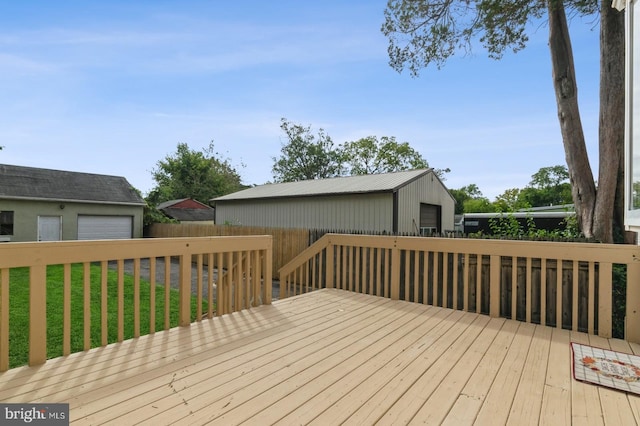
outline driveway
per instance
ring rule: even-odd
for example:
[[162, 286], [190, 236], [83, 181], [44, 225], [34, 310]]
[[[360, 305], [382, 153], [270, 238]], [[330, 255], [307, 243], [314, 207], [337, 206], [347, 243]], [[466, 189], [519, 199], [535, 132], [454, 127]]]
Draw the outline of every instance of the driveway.
[[[172, 258], [170, 269], [170, 284], [173, 289], [179, 289], [179, 260]], [[165, 279], [165, 265], [164, 258], [156, 258], [156, 283], [159, 285], [164, 285]], [[150, 276], [150, 263], [149, 259], [141, 259], [140, 266], [140, 270], [141, 278], [148, 281]], [[197, 294], [197, 265], [192, 263], [192, 294]], [[203, 298], [208, 298], [208, 289], [206, 284], [208, 279], [208, 268], [203, 265], [203, 281], [204, 285], [203, 292]], [[272, 299], [277, 300], [279, 297], [279, 282], [273, 279], [272, 288]], [[133, 260], [125, 260], [124, 265], [125, 273], [133, 275]], [[217, 280], [217, 270], [213, 269], [213, 278], [214, 282]], [[115, 268], [117, 263], [111, 261], [108, 266]], [[214, 299], [216, 287], [214, 283]]]

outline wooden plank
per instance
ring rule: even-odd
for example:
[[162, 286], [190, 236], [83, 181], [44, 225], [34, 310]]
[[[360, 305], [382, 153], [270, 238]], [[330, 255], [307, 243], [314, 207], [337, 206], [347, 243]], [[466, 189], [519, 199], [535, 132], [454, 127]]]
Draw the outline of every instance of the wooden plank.
[[[446, 354], [455, 355], [464, 343], [465, 339], [470, 340], [470, 335], [467, 331], [472, 323], [480, 317], [474, 314], [464, 313], [462, 317], [453, 324], [450, 324], [450, 329], [442, 339], [438, 339], [437, 343], [432, 345], [426, 352], [419, 357], [414, 359], [412, 363], [385, 383], [383, 388], [365, 400], [354, 410], [356, 404], [350, 403], [348, 418], [344, 421], [349, 424], [374, 424], [380, 421], [390, 408], [404, 396], [418, 379], [422, 378], [428, 370], [430, 378], [437, 379], [437, 375], [442, 373], [435, 364]], [[316, 420], [315, 424], [334, 424], [331, 417], [323, 417]], [[439, 367], [443, 367], [443, 363], [440, 363]], [[327, 411], [333, 412], [334, 408]]]
[[511, 408], [507, 422], [511, 424], [526, 425], [524, 424], [537, 425], [539, 421], [540, 410], [545, 383], [545, 375], [548, 365], [547, 366], [552, 330], [550, 327], [536, 327], [527, 356]]
[[164, 256], [164, 274], [165, 278], [164, 287], [164, 329], [167, 330], [170, 328], [170, 300], [171, 278], [171, 256]]
[[552, 337], [549, 352], [549, 358], [541, 410], [540, 421], [541, 424], [570, 424], [571, 420], [571, 356], [569, 332], [558, 328], [553, 328]]
[[509, 414], [511, 405], [522, 374], [523, 368], [535, 330], [535, 326], [531, 324], [521, 323], [518, 332], [509, 348], [500, 368], [496, 375], [476, 417], [475, 424], [480, 425], [487, 425], [506, 424]]
[[468, 253], [465, 253], [463, 263], [464, 261], [463, 268], [463, 311], [469, 311], [469, 259], [470, 257]]
[[441, 382], [411, 419], [411, 423], [441, 424], [456, 401], [462, 390], [477, 368], [494, 341], [505, 321], [501, 318], [492, 318], [482, 330], [469, 349], [462, 356]]
[[428, 306], [416, 315], [424, 320], [421, 325], [411, 330], [403, 329], [406, 333], [401, 339], [365, 361], [356, 360], [359, 364], [331, 383], [318, 384], [314, 381], [305, 387], [304, 395], [298, 395], [298, 389], [294, 398], [281, 399], [264, 412], [249, 421], [266, 423], [277, 422], [284, 424], [306, 424], [315, 419], [330, 424], [335, 424], [346, 419], [353, 410], [373, 395], [394, 377], [412, 364], [416, 359], [426, 355], [428, 351], [442, 339], [446, 340], [444, 336], [463, 313], [444, 310], [435, 310]]
[[[200, 338], [194, 339], [188, 328], [176, 328], [160, 333], [157, 338], [146, 336], [104, 349], [90, 351], [91, 356], [79, 353], [47, 363], [45, 368], [32, 372], [20, 370], [13, 375], [10, 386], [6, 384], [0, 392], [0, 401], [11, 397], [17, 402], [44, 399], [57, 394], [62, 400], [73, 401], [76, 405], [98, 400], [105, 400], [108, 395], [122, 395], [122, 390], [143, 383], [147, 383], [158, 377], [180, 369], [201, 359], [213, 358], [212, 362], [219, 363], [225, 359], [214, 357], [240, 347], [244, 353], [250, 352], [251, 347], [245, 346], [248, 340], [270, 344], [274, 341], [273, 336], [282, 331], [293, 334], [310, 327], [324, 328], [317, 320], [326, 314], [329, 305], [345, 310], [359, 300], [345, 301], [334, 295], [313, 298], [311, 305], [304, 300], [283, 304], [295, 308], [294, 314], [283, 315], [276, 310], [253, 310], [251, 315], [246, 311], [238, 313], [232, 321], [225, 321], [225, 317], [200, 324], [193, 333]], [[300, 319], [302, 326], [293, 330], [289, 323], [298, 316], [309, 320]], [[347, 312], [354, 315], [367, 311], [367, 305], [360, 304], [360, 309]], [[60, 388], [61, 377], [70, 382]], [[75, 386], [82, 386], [82, 392], [76, 391]], [[234, 359], [239, 353], [229, 355]], [[92, 385], [86, 387], [84, 381]], [[388, 303], [381, 299], [379, 303]], [[224, 345], [233, 342], [231, 346]], [[261, 335], [259, 331], [267, 333]]]
[[[338, 362], [331, 366], [331, 358], [326, 359], [295, 377], [290, 378], [252, 399], [249, 404], [242, 405], [219, 417], [214, 423], [238, 424], [255, 417], [254, 422], [268, 424], [277, 421], [286, 424], [303, 424], [313, 419], [321, 408], [327, 406], [327, 402], [319, 403], [319, 393], [328, 394], [334, 399], [330, 388], [336, 391], [350, 385], [354, 381], [358, 382], [363, 379], [353, 372], [358, 371], [366, 376], [372, 371], [380, 372], [394, 356], [402, 353], [402, 349], [415, 342], [426, 330], [424, 326], [430, 316], [424, 314], [433, 308], [427, 307], [420, 307], [409, 312], [398, 321], [396, 331], [388, 332], [378, 335], [374, 334], [364, 342], [362, 348], [352, 356], [347, 358], [347, 352], [337, 353]], [[294, 415], [295, 419], [279, 419], [293, 407], [298, 407], [310, 401], [311, 411], [305, 417], [304, 422], [300, 415]], [[342, 386], [332, 386], [341, 381]], [[346, 375], [350, 376], [351, 380], [345, 380]], [[349, 351], [354, 351], [350, 344]], [[296, 393], [290, 392], [293, 388]]]
[[502, 326], [493, 342], [484, 355], [483, 358], [461, 391], [456, 401], [443, 420], [443, 425], [448, 425], [453, 426], [463, 424], [472, 424], [475, 420], [478, 413], [490, 389], [492, 383], [497, 374], [500, 369], [509, 350], [520, 325], [520, 323], [515, 321], [505, 321]]
[[[602, 409], [606, 424], [626, 425], [635, 424], [636, 420], [634, 413], [629, 401], [627, 394], [611, 389], [600, 386], [597, 386], [598, 390]], [[590, 345], [596, 347], [629, 353], [631, 351], [629, 345], [625, 342], [615, 339], [610, 340], [597, 336], [590, 335], [589, 338]]]
[[[157, 409], [127, 414], [127, 418], [136, 421], [161, 421], [165, 423], [179, 424], [216, 423], [228, 424], [228, 420], [222, 416], [249, 400], [257, 397], [267, 391], [270, 397], [288, 393], [288, 386], [292, 384], [286, 380], [296, 375], [293, 385], [305, 383], [317, 376], [319, 369], [323, 371], [365, 349], [375, 339], [401, 327], [411, 317], [407, 314], [421, 306], [413, 304], [407, 304], [388, 314], [386, 324], [381, 327], [377, 320], [376, 309], [363, 310], [363, 317], [358, 320], [347, 321], [343, 319], [336, 322], [334, 329], [327, 328], [314, 335], [292, 336], [295, 342], [284, 339], [281, 343], [281, 351], [260, 351], [260, 362], [264, 367], [247, 371], [245, 365], [239, 363], [237, 359], [233, 361], [234, 368], [222, 365], [217, 368], [207, 367], [200, 371], [196, 377], [205, 386], [184, 388], [180, 392], [180, 397], [189, 401], [188, 406], [174, 399], [172, 392], [166, 393], [166, 386], [160, 386], [159, 391], [163, 398], [152, 403]], [[172, 387], [179, 389], [183, 388], [176, 379], [172, 379]], [[250, 410], [251, 406], [244, 405], [244, 410]], [[388, 300], [377, 303], [390, 304]], [[281, 368], [286, 360], [286, 368]], [[148, 418], [150, 412], [154, 417]]]
[[[575, 380], [571, 381], [571, 408], [572, 406], [571, 418], [572, 424], [597, 425], [604, 425], [604, 416], [602, 412], [598, 387], [593, 385]], [[571, 332], [570, 335], [571, 342], [581, 343], [579, 344], [589, 345], [589, 338], [587, 334], [578, 332]]]
[[563, 259], [556, 259], [556, 281], [555, 285], [556, 293], [556, 320], [555, 327], [561, 329], [563, 326]]

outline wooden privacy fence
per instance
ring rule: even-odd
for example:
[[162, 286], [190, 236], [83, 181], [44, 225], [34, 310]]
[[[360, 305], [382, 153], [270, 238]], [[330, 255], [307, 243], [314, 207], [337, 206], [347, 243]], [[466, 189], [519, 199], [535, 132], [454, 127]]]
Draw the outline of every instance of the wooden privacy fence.
[[487, 314], [611, 337], [612, 333], [612, 279], [614, 265], [622, 265], [626, 272], [626, 302], [625, 339], [640, 343], [640, 248], [636, 246], [599, 244], [432, 238], [327, 234], [280, 270], [280, 293], [282, 298], [324, 287], [341, 289], [385, 297]]
[[236, 236], [259, 235], [271, 235], [273, 239], [273, 246], [272, 269], [274, 273], [309, 246], [309, 230], [305, 229], [292, 229], [222, 225], [191, 223], [170, 224], [168, 223], [157, 223], [150, 226], [148, 237], [156, 238], [194, 237], [213, 236]]
[[[108, 317], [117, 316], [117, 341], [124, 340], [125, 309], [132, 311], [133, 337], [140, 336], [140, 306], [142, 302], [149, 305], [149, 333], [155, 332], [156, 292], [156, 277], [164, 271], [164, 287], [158, 285], [158, 291], [164, 292], [164, 329], [169, 328], [169, 314], [171, 309], [169, 295], [171, 286], [179, 289], [178, 325], [189, 326], [192, 314], [191, 301], [195, 297], [195, 321], [240, 310], [271, 303], [272, 252], [270, 236], [246, 236], [242, 237], [220, 237], [120, 240], [8, 243], [0, 245], [0, 371], [8, 370], [9, 363], [9, 318], [12, 295], [10, 291], [13, 271], [17, 268], [28, 268], [29, 304], [29, 329], [17, 331], [29, 335], [29, 365], [43, 364], [47, 357], [47, 299], [49, 291], [62, 293], [62, 323], [53, 325], [62, 328], [63, 356], [71, 353], [71, 339], [81, 339], [84, 351], [90, 349], [92, 327], [99, 327], [101, 345], [107, 345]], [[74, 284], [74, 292], [81, 291], [83, 301], [81, 306], [71, 306], [72, 278], [72, 265], [76, 271], [77, 264], [81, 264], [80, 289]], [[140, 301], [141, 262], [149, 265], [149, 299]], [[54, 265], [63, 265], [63, 281], [52, 283], [47, 278], [48, 268]], [[107, 312], [109, 289], [117, 285], [117, 312]], [[71, 336], [71, 318], [78, 318], [84, 323], [82, 336]], [[98, 278], [101, 287], [98, 294], [91, 294], [92, 270], [99, 266]], [[133, 263], [133, 281], [125, 288], [125, 261]], [[117, 275], [116, 281], [108, 279], [108, 272], [114, 262]], [[133, 293], [132, 306], [124, 306], [125, 292]], [[192, 256], [196, 259], [196, 277], [192, 277]], [[99, 297], [98, 308], [90, 301]], [[178, 282], [172, 282], [172, 275], [178, 277]], [[208, 260], [208, 267], [204, 268], [204, 260]]]

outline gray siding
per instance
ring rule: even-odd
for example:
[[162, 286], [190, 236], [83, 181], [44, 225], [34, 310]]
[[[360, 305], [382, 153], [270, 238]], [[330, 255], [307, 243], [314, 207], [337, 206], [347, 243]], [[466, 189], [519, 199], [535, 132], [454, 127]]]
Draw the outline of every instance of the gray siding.
[[343, 230], [382, 231], [391, 232], [393, 220], [392, 211], [392, 193], [376, 193], [374, 194], [357, 194], [320, 197], [322, 196], [236, 201], [217, 201], [216, 206], [216, 224], [222, 224], [291, 228], [323, 228]]
[[62, 240], [77, 240], [77, 215], [120, 215], [133, 217], [133, 237], [142, 237], [143, 217], [143, 206], [136, 206], [63, 202], [56, 202], [21, 200], [0, 200], [0, 211], [14, 211], [14, 234], [11, 238], [11, 242], [37, 241], [38, 216], [62, 216]]
[[417, 232], [416, 228], [420, 223], [420, 203], [432, 204], [441, 206], [441, 231], [454, 230], [454, 200], [440, 181], [432, 172], [410, 183], [398, 190], [398, 232], [402, 233], [413, 232]]

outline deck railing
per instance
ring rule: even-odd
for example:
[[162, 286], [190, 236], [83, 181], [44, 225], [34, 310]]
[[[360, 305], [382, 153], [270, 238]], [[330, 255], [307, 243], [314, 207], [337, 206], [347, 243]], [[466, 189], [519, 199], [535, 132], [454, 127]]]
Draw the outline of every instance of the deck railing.
[[[196, 301], [195, 316], [196, 321], [264, 304], [270, 304], [272, 295], [272, 236], [248, 236], [244, 237], [216, 237], [118, 240], [15, 243], [0, 244], [0, 372], [9, 369], [9, 345], [10, 277], [12, 269], [26, 267], [29, 271], [29, 330], [22, 331], [29, 334], [29, 365], [43, 364], [47, 358], [47, 268], [53, 265], [63, 265], [63, 282], [52, 284], [62, 292], [62, 338], [63, 356], [70, 353], [72, 309], [80, 311], [79, 317], [83, 319], [83, 349], [88, 350], [91, 346], [91, 328], [99, 326], [101, 345], [107, 345], [107, 325], [109, 316], [117, 315], [117, 342], [124, 339], [125, 261], [133, 263], [133, 289], [132, 305], [125, 308], [133, 311], [133, 337], [140, 336], [140, 291], [141, 261], [149, 263], [149, 300], [141, 301], [149, 306], [149, 333], [155, 332], [156, 295], [156, 281], [157, 270], [164, 271], [164, 278], [157, 291], [164, 291], [164, 328], [168, 330], [170, 313], [169, 296], [171, 286], [179, 289], [178, 324], [187, 327], [191, 322], [191, 301], [194, 296]], [[92, 324], [91, 297], [91, 265], [100, 265], [100, 319]], [[82, 264], [83, 296], [82, 306], [71, 306], [71, 271], [74, 264]], [[108, 269], [117, 270], [117, 312], [107, 312], [108, 282]], [[180, 278], [172, 283], [171, 273]], [[192, 277], [192, 267], [196, 266], [196, 276]], [[203, 305], [208, 307], [203, 313]]]
[[408, 237], [328, 234], [280, 269], [280, 294], [282, 298], [324, 287], [341, 289], [385, 297], [440, 306], [586, 332], [606, 337], [612, 336], [614, 270], [622, 269], [621, 280], [626, 275], [626, 307], [624, 323], [625, 339], [640, 343], [640, 248], [636, 246], [600, 244]]

